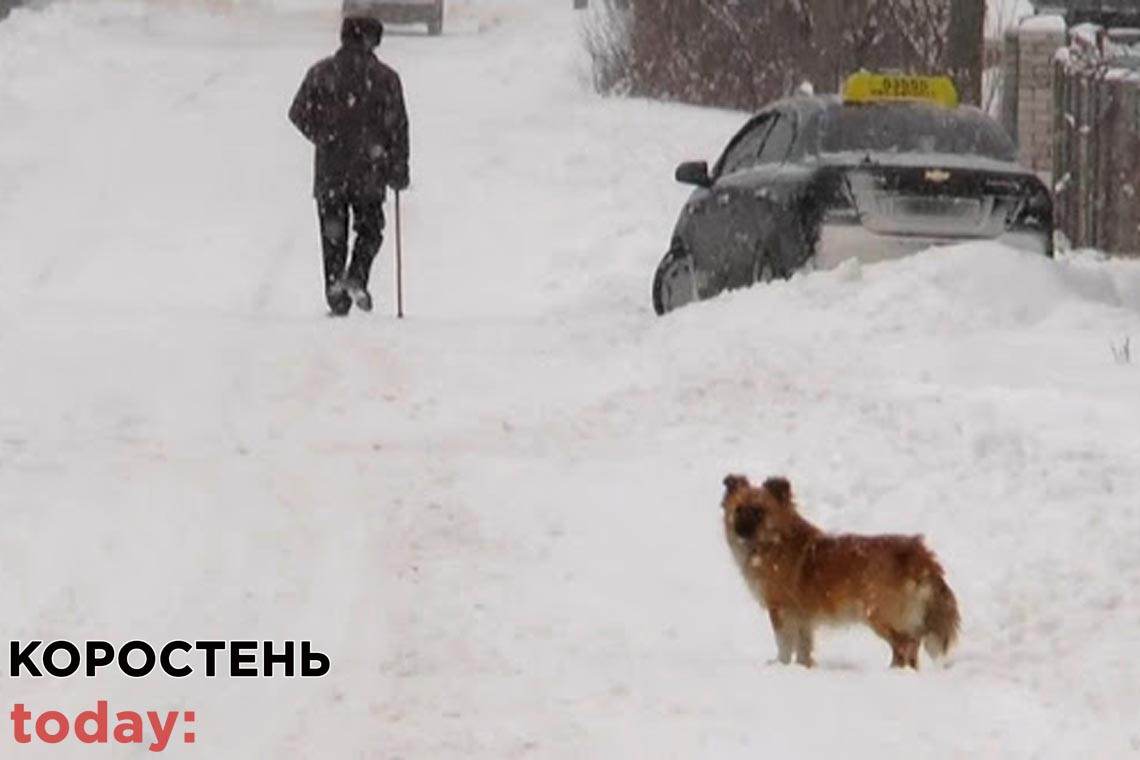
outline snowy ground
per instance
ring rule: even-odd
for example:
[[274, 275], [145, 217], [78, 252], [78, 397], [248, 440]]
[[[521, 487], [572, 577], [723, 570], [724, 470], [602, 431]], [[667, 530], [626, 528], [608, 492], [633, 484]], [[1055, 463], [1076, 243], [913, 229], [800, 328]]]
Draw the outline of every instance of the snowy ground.
[[[167, 749], [175, 757], [437, 758], [1140, 757], [1140, 366], [1115, 360], [1111, 346], [1140, 338], [1140, 265], [1078, 257], [1054, 263], [986, 245], [931, 252], [901, 262], [813, 275], [653, 317], [649, 281], [686, 191], [670, 179], [680, 159], [712, 157], [742, 116], [667, 105], [601, 100], [587, 92], [570, 2], [455, 0], [444, 38], [393, 32], [381, 51], [404, 75], [413, 123], [413, 188], [405, 195], [406, 320], [394, 320], [390, 241], [375, 271], [378, 314], [336, 322], [323, 316], [308, 150], [284, 116], [306, 66], [333, 46], [336, 13], [279, 0], [278, 9], [215, 18], [176, 3], [77, 0], [37, 13], [18, 11], [0, 26], [0, 586], [6, 639], [311, 639], [332, 657], [333, 673], [322, 680], [94, 679], [0, 682], [0, 704], [77, 712], [107, 698], [114, 709], [196, 710], [197, 744]], [[889, 673], [887, 648], [864, 631], [831, 634], [820, 643], [818, 671], [771, 667], [772, 635], [731, 566], [719, 527], [720, 480], [727, 471], [789, 475], [809, 516], [831, 529], [924, 532], [944, 561], [964, 612], [963, 642], [947, 669]], [[17, 747], [5, 721], [0, 755], [16, 757], [144, 757], [146, 750]]]

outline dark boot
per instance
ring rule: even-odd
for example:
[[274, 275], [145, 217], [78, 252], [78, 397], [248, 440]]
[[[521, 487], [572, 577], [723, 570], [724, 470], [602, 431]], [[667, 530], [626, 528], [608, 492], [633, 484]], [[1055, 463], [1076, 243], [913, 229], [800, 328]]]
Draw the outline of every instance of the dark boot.
[[354, 300], [348, 289], [343, 281], [338, 280], [334, 282], [326, 287], [326, 299], [332, 316], [344, 316], [348, 314], [350, 310]]
[[372, 297], [368, 289], [357, 281], [349, 278], [346, 282], [346, 289], [351, 300], [361, 311], [370, 312], [373, 307]]
[[372, 298], [368, 288], [372, 265], [382, 243], [385, 223], [382, 201], [353, 201], [352, 208], [356, 237], [345, 283], [348, 292], [356, 306], [363, 311], [372, 311]]

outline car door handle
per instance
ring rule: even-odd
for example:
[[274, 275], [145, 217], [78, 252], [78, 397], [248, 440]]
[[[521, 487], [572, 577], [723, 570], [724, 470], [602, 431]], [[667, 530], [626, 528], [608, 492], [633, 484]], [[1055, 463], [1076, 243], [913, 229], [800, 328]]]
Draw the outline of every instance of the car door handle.
[[729, 205], [732, 199], [730, 194], [726, 193], [722, 193], [717, 195], [716, 196], [716, 201], [718, 206], [724, 207]]
[[770, 201], [772, 198], [771, 191], [766, 188], [762, 188], [753, 192], [753, 197], [758, 200]]

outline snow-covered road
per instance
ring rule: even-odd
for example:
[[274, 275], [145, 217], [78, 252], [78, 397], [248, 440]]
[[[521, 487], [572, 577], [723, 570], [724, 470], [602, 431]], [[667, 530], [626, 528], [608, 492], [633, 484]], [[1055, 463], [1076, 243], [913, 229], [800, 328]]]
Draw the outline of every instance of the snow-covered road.
[[[113, 709], [195, 710], [196, 744], [173, 743], [164, 755], [213, 758], [946, 757], [1140, 757], [1140, 358], [1118, 363], [1111, 348], [1140, 337], [1140, 265], [1081, 256], [1052, 262], [981, 244], [866, 268], [851, 266], [717, 299], [659, 319], [650, 310], [649, 282], [686, 191], [670, 179], [680, 159], [712, 157], [743, 115], [595, 96], [587, 90], [576, 16], [566, 1], [454, 0], [443, 38], [393, 30], [380, 51], [403, 75], [412, 121], [412, 189], [403, 197], [407, 320], [395, 321], [391, 239], [374, 270], [377, 313], [337, 322], [324, 317], [309, 150], [284, 117], [305, 68], [335, 45], [336, 10], [246, 11], [217, 17], [182, 5], [131, 0], [71, 0], [0, 23], [0, 516], [0, 595], [6, 639], [310, 640], [333, 660], [325, 679], [96, 678], [0, 681], [0, 705], [79, 712], [106, 698]], [[772, 634], [732, 568], [719, 526], [720, 479], [729, 471], [790, 476], [809, 517], [834, 530], [924, 532], [943, 560], [964, 612], [963, 640], [948, 669], [889, 673], [887, 648], [863, 630], [825, 636], [816, 672], [771, 667]], [[9, 723], [0, 733], [3, 757], [143, 757], [147, 749], [15, 745]]]

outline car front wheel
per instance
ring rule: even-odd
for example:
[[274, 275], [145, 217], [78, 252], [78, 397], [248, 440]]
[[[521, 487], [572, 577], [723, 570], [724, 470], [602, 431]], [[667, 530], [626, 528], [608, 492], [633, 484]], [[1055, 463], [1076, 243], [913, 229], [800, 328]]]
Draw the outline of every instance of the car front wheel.
[[690, 302], [698, 300], [696, 276], [692, 256], [679, 247], [675, 247], [664, 256], [657, 269], [653, 280], [652, 296], [655, 314], [663, 315]]

